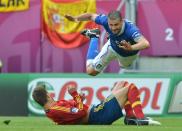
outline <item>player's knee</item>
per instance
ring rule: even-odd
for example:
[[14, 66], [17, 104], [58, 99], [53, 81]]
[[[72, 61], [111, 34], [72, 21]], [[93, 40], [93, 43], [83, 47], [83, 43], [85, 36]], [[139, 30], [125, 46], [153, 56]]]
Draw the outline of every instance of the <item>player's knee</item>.
[[128, 84], [128, 82], [123, 80], [124, 81], [120, 81], [116, 82], [115, 87], [122, 88], [122, 87], [126, 87]]
[[128, 88], [121, 88], [116, 91], [111, 93], [116, 97], [116, 98], [118, 102], [121, 107], [124, 107], [125, 104], [127, 99], [128, 99]]
[[128, 92], [128, 88], [126, 87], [124, 87], [123, 90], [123, 94], [127, 97]]
[[[125, 97], [129, 96], [128, 95], [129, 87], [130, 84], [128, 82], [124, 84], [126, 85], [123, 86], [122, 92]], [[121, 90], [121, 89], [120, 88], [120, 90]]]
[[112, 86], [111, 91], [116, 91], [124, 87], [126, 85], [124, 84], [128, 82], [124, 81], [120, 81], [115, 83], [114, 82], [113, 88]]
[[99, 72], [89, 66], [88, 66], [86, 70], [87, 74], [93, 76], [97, 76], [95, 75], [99, 74]]

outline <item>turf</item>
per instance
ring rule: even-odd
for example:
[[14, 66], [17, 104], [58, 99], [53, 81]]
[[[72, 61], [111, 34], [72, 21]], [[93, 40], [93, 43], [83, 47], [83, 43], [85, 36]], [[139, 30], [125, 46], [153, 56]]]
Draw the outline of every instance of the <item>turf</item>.
[[[123, 125], [123, 120], [119, 120], [114, 123], [113, 122], [113, 125], [69, 125], [66, 126], [56, 125], [50, 121], [50, 120], [45, 117], [0, 117], [0, 131], [182, 131], [182, 118], [178, 117], [172, 117], [154, 118], [157, 120], [161, 122], [162, 124], [162, 126], [127, 126]], [[11, 121], [8, 125], [3, 122], [6, 120], [11, 120]]]

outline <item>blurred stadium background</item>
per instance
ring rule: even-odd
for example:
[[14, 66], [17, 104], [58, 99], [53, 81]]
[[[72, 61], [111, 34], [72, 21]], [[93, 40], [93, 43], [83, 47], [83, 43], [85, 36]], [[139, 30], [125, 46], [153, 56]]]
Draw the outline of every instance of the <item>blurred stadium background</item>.
[[[0, 3], [0, 92], [0, 130], [10, 130], [3, 123], [4, 120], [10, 119], [14, 121], [14, 129], [20, 130], [24, 130], [23, 125], [29, 129], [40, 130], [59, 130], [62, 128], [52, 127], [44, 118], [24, 117], [12, 117], [15, 116], [44, 116], [42, 109], [32, 100], [31, 93], [36, 84], [43, 81], [56, 100], [64, 98], [71, 99], [66, 93], [65, 86], [73, 82], [76, 83], [80, 91], [85, 92], [87, 96], [86, 103], [91, 104], [97, 103], [108, 95], [112, 86], [116, 81], [125, 80], [136, 83], [140, 90], [141, 94], [143, 108], [145, 113], [150, 116], [156, 116], [158, 120], [162, 122], [164, 126], [161, 128], [156, 127], [152, 128], [129, 128], [125, 127], [120, 129], [136, 130], [153, 130], [157, 129], [164, 130], [181, 130], [182, 128], [178, 122], [180, 119], [182, 111], [182, 50], [182, 7], [182, 0], [1, 0]], [[74, 23], [66, 20], [63, 16], [68, 13], [73, 15], [77, 15], [84, 12], [105, 13], [115, 9], [120, 10], [124, 17], [134, 22], [139, 27], [146, 38], [150, 41], [151, 46], [148, 50], [141, 51], [139, 58], [131, 70], [122, 71], [115, 60], [111, 63], [104, 73], [96, 77], [91, 77], [85, 74], [85, 60], [89, 41], [78, 33], [85, 28], [93, 28], [98, 26], [91, 22]], [[101, 28], [102, 32], [100, 40], [101, 47], [106, 40], [106, 32]], [[105, 127], [89, 127], [88, 130], [100, 130]], [[40, 126], [35, 129], [32, 121], [39, 123], [40, 120]], [[116, 122], [114, 130], [118, 130], [120, 126], [120, 122]], [[85, 127], [79, 126], [77, 130], [85, 130]], [[49, 125], [43, 129], [44, 122]], [[72, 126], [65, 129], [72, 130]]]

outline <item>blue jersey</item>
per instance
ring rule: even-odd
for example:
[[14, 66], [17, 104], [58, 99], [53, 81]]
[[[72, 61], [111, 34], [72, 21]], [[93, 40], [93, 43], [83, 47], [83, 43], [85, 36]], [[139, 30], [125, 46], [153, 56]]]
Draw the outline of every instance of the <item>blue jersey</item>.
[[108, 22], [108, 17], [106, 15], [100, 14], [102, 15], [97, 16], [95, 20], [96, 23], [103, 26], [109, 35], [110, 43], [111, 43], [111, 47], [119, 54], [124, 57], [130, 56], [134, 55], [138, 53], [138, 50], [134, 51], [127, 51], [123, 49], [118, 46], [120, 42], [124, 40], [130, 43], [132, 44], [130, 45], [136, 44], [137, 40], [141, 37], [142, 37], [142, 35], [137, 27], [132, 23], [126, 20], [124, 20], [124, 21], [121, 33], [119, 35], [117, 34], [113, 34], [109, 27]]

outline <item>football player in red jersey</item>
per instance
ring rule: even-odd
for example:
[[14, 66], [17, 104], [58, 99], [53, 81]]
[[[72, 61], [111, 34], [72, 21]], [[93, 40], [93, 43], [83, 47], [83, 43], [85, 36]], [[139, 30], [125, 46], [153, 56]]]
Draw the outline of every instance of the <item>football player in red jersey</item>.
[[35, 88], [33, 92], [33, 99], [43, 107], [48, 118], [49, 118], [59, 125], [68, 124], [89, 124], [106, 125], [111, 124], [123, 116], [122, 109], [123, 108], [125, 109], [126, 115], [124, 122], [127, 125], [160, 125], [159, 121], [155, 121], [146, 117], [145, 116], [142, 110], [139, 92], [135, 84], [126, 82], [127, 81], [120, 81], [122, 82], [117, 82], [113, 87], [111, 95], [110, 95], [103, 101], [100, 104], [91, 106], [84, 104], [83, 103], [84, 95], [77, 92], [77, 88], [74, 86], [68, 86], [68, 92], [73, 98], [73, 100], [62, 100], [56, 101], [52, 98], [50, 96], [47, 92], [44, 84], [40, 84]]

